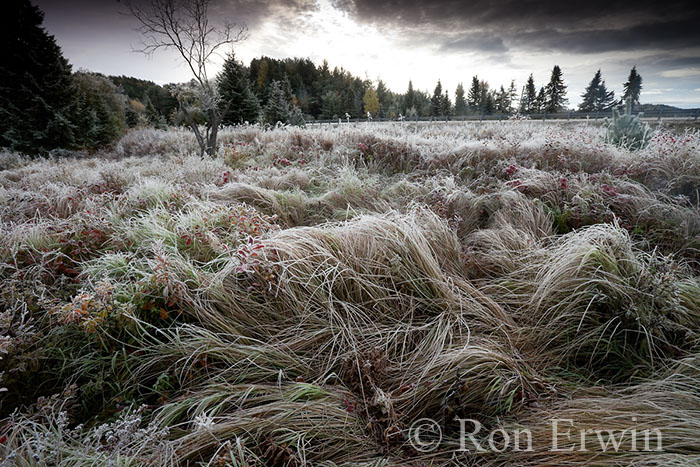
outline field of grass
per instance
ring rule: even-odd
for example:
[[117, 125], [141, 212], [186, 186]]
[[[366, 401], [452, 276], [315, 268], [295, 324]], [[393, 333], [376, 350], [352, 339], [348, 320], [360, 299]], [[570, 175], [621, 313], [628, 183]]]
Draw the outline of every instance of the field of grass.
[[[223, 130], [217, 159], [200, 159], [190, 132], [139, 130], [127, 134], [111, 152], [83, 158], [30, 159], [11, 153], [0, 154], [0, 460], [7, 465], [639, 465], [698, 465], [700, 454], [700, 130], [658, 130], [646, 149], [633, 152], [604, 143], [599, 125], [520, 122], [428, 124], [367, 124], [267, 130], [249, 126]], [[435, 420], [443, 436], [435, 449], [418, 449], [412, 429], [423, 418]], [[533, 449], [503, 449], [505, 434], [517, 429], [531, 432]], [[485, 450], [464, 450], [464, 421], [484, 427], [474, 438]], [[662, 450], [648, 452], [634, 433], [663, 433]], [[614, 451], [600, 445], [612, 435], [623, 441]], [[560, 423], [559, 437], [553, 434], [553, 419], [572, 420]]]

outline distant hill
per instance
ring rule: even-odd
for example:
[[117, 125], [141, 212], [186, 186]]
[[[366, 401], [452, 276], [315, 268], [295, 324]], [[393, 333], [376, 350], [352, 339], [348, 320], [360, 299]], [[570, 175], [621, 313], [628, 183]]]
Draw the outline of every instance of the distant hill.
[[666, 112], [679, 111], [683, 112], [694, 111], [700, 110], [700, 109], [684, 109], [664, 104], [640, 104], [639, 109], [641, 111], [649, 113], [652, 112], [660, 112], [658, 111]]

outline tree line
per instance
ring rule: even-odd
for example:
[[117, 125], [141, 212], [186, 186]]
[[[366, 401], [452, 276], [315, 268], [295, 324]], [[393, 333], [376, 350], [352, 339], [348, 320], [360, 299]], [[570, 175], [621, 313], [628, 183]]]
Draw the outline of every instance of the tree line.
[[[513, 80], [508, 87], [491, 88], [488, 82], [474, 75], [467, 90], [460, 82], [455, 89], [453, 101], [448, 90], [438, 81], [432, 94], [415, 88], [409, 79], [406, 93], [392, 92], [380, 78], [376, 81], [358, 78], [343, 68], [330, 68], [327, 61], [318, 66], [308, 59], [300, 58], [276, 59], [268, 57], [254, 58], [247, 67], [232, 55], [227, 58], [217, 80], [223, 124], [236, 124], [259, 122], [296, 124], [306, 121], [319, 119], [323, 120], [368, 117], [390, 119], [420, 117], [440, 117], [469, 115], [555, 113], [566, 110], [568, 104], [567, 91], [561, 67], [554, 66], [548, 83], [537, 89], [532, 73], [520, 91]], [[584, 92], [577, 110], [586, 112], [607, 111], [620, 104], [629, 95], [638, 106], [642, 80], [634, 66], [625, 85], [623, 95], [619, 100], [607, 88], [599, 69]]]

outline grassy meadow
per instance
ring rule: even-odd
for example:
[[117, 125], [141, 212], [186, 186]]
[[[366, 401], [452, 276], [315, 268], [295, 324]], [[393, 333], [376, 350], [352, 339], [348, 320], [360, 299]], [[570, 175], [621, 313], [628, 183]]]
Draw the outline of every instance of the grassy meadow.
[[[208, 465], [213, 466], [390, 465], [697, 465], [700, 461], [700, 130], [659, 127], [646, 148], [632, 151], [603, 142], [604, 129], [594, 124], [506, 121], [485, 123], [369, 123], [265, 130], [254, 125], [223, 129], [217, 158], [200, 158], [194, 136], [185, 130], [132, 130], [109, 151], [77, 158], [32, 159], [5, 151], [0, 157], [0, 456], [3, 465]], [[532, 450], [492, 449], [488, 434], [516, 429], [532, 432]], [[438, 422], [443, 440], [432, 450], [417, 449], [410, 428], [423, 417]], [[479, 421], [482, 452], [462, 450], [460, 418]], [[655, 429], [663, 434], [663, 450], [646, 452], [630, 434]], [[554, 451], [551, 419], [572, 420], [570, 437], [560, 436]], [[601, 449], [600, 430], [621, 434], [619, 449]], [[490, 439], [496, 447], [504, 445], [503, 436]]]

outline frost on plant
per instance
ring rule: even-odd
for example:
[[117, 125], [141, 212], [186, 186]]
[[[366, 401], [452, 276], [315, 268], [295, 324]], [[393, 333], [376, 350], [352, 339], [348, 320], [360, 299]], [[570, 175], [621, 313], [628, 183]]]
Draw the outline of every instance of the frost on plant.
[[613, 109], [613, 120], [605, 119], [604, 124], [606, 128], [605, 141], [612, 144], [626, 148], [630, 150], [636, 150], [645, 148], [648, 144], [652, 135], [652, 130], [646, 123], [641, 120], [643, 117], [643, 111], [636, 115], [632, 115], [632, 102], [629, 96], [625, 101], [625, 112], [621, 115], [619, 109]]

